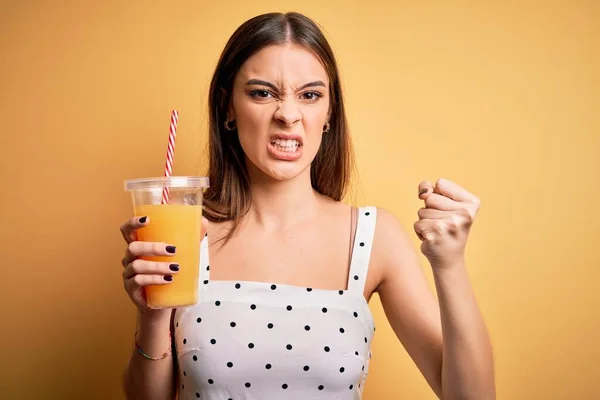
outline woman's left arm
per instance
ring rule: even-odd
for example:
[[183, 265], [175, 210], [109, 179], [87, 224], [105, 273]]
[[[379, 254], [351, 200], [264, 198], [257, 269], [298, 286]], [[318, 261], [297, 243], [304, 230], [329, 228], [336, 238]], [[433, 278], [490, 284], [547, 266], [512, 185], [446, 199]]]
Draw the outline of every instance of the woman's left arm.
[[464, 252], [469, 231], [480, 205], [479, 199], [459, 186], [447, 180], [439, 180], [435, 186], [428, 182], [420, 183], [419, 196], [425, 203], [425, 207], [418, 211], [419, 219], [413, 227], [422, 243], [421, 250], [431, 264], [438, 298], [437, 302], [430, 291], [409, 238], [395, 218], [384, 211], [379, 213], [372, 260], [381, 270], [381, 280], [377, 289], [387, 317], [394, 331], [438, 397], [444, 400], [464, 399], [495, 400], [495, 385], [492, 350], [488, 333], [473, 292], [465, 266]]

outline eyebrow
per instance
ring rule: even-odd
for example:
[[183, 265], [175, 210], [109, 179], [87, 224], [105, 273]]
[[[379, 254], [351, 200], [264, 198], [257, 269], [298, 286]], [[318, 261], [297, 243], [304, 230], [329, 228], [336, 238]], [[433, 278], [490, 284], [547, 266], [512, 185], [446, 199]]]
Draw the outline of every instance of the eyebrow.
[[[279, 90], [275, 85], [267, 81], [265, 81], [257, 79], [250, 79], [247, 83], [247, 85], [259, 85], [266, 86], [273, 89], [274, 90]], [[316, 87], [320, 86], [322, 87], [326, 87], [326, 84], [322, 81], [319, 80], [317, 81], [310, 82], [306, 84], [297, 89], [299, 90], [306, 89], [304, 88], [311, 87]]]

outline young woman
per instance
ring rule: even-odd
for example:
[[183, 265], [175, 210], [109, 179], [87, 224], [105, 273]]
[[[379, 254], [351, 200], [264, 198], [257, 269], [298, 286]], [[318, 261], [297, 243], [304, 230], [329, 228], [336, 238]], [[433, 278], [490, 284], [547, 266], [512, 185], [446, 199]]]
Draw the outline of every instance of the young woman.
[[144, 297], [144, 287], [151, 284], [167, 284], [177, 279], [178, 265], [140, 260], [140, 256], [171, 255], [175, 250], [167, 243], [148, 243], [137, 241], [136, 230], [152, 221], [145, 217], [132, 219], [120, 227], [128, 246], [123, 262], [124, 287], [139, 310], [136, 343], [140, 351], [134, 350], [124, 376], [124, 387], [129, 399], [292, 399], [360, 399], [368, 371], [371, 345], [375, 328], [367, 302], [377, 291], [391, 326], [437, 396], [444, 399], [495, 399], [492, 353], [489, 338], [466, 272], [464, 253], [468, 233], [481, 202], [472, 193], [447, 180], [419, 183], [418, 194], [424, 205], [413, 228], [422, 242], [421, 249], [433, 268], [438, 300], [430, 292], [409, 237], [391, 213], [372, 207], [354, 207], [341, 203], [349, 181], [352, 163], [349, 135], [338, 71], [331, 48], [315, 23], [299, 13], [272, 13], [256, 17], [242, 24], [228, 41], [216, 68], [210, 88], [210, 188], [206, 194], [207, 235], [202, 243], [199, 303], [193, 307], [171, 310], [149, 310]]

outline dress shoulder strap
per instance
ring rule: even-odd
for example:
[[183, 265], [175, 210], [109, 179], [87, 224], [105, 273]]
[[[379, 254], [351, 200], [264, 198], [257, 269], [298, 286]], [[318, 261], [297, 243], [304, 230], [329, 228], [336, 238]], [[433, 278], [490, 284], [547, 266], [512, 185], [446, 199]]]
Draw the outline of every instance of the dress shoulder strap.
[[198, 288], [200, 291], [207, 285], [210, 278], [209, 256], [208, 245], [208, 236], [206, 235], [201, 239], [200, 251], [199, 274]]
[[358, 210], [358, 216], [354, 241], [352, 251], [348, 282], [348, 291], [362, 295], [366, 281], [375, 230], [377, 214], [377, 208], [370, 206], [368, 207], [360, 207]]

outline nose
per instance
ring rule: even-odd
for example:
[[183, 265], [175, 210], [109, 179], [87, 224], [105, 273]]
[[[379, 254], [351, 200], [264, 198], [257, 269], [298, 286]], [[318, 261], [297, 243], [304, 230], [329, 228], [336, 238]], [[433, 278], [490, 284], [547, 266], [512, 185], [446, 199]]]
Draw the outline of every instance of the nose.
[[302, 119], [302, 115], [296, 103], [292, 100], [279, 101], [279, 105], [274, 115], [274, 118], [283, 124], [287, 126], [293, 126], [294, 124]]

